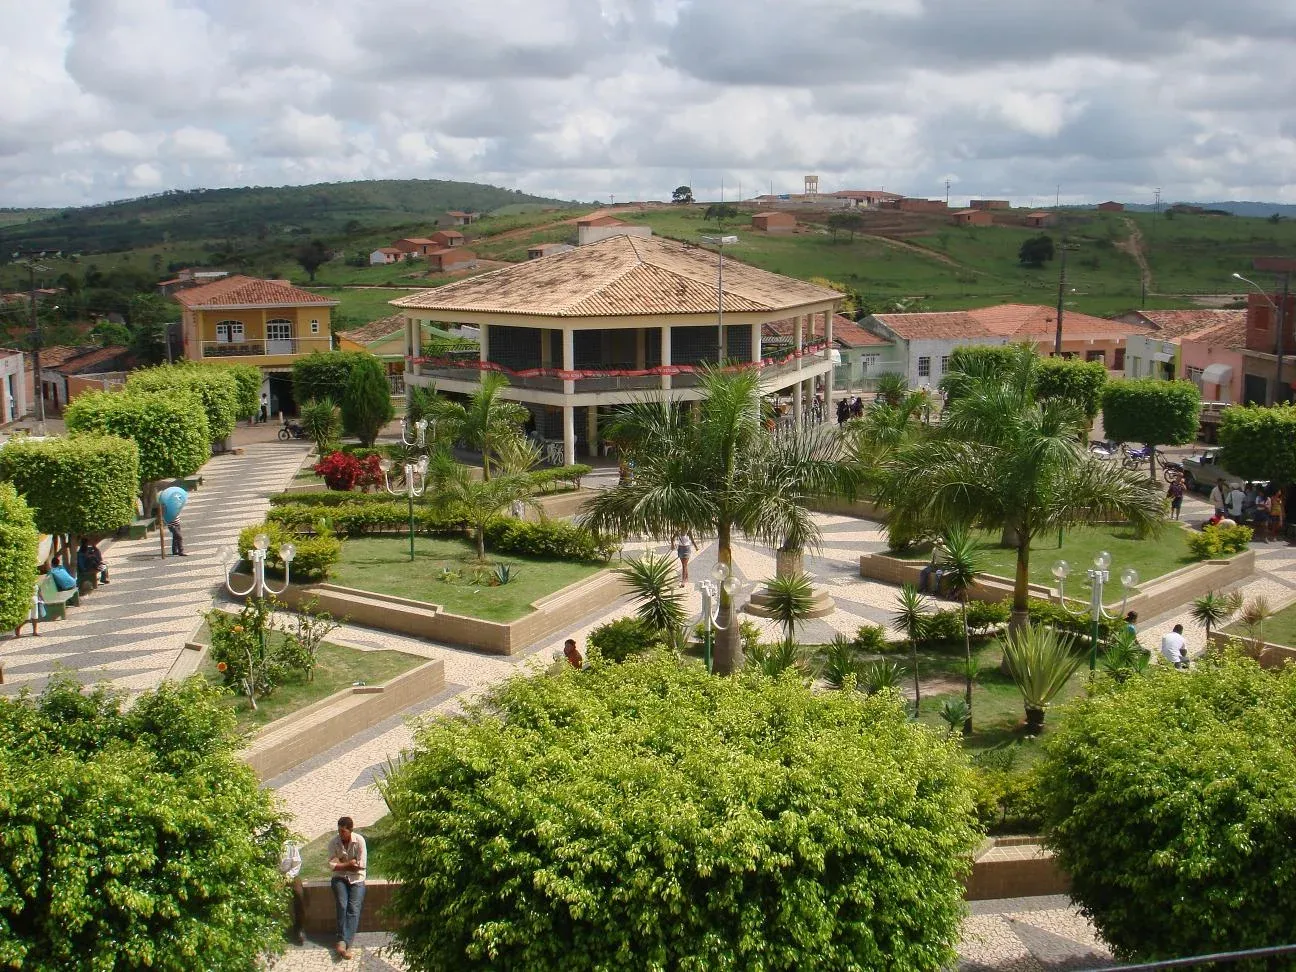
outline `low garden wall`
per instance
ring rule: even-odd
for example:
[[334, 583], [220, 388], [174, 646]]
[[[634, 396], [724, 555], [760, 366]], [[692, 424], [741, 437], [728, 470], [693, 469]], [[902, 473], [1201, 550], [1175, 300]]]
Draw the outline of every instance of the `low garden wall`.
[[1222, 648], [1233, 642], [1240, 644], [1244, 654], [1256, 660], [1263, 668], [1270, 669], [1280, 668], [1289, 663], [1296, 663], [1296, 647], [1266, 642], [1258, 642], [1244, 635], [1228, 632], [1212, 631], [1209, 639], [1211, 647]]
[[[325, 880], [303, 881], [305, 908], [305, 931], [310, 936], [329, 936], [330, 947], [336, 930], [335, 902], [330, 882]], [[367, 880], [359, 928], [359, 932], [388, 932], [394, 930], [396, 917], [386, 914], [396, 883], [378, 879]]]
[[886, 522], [890, 511], [869, 499], [848, 500], [834, 497], [820, 497], [807, 504], [811, 510], [826, 514], [851, 516], [878, 522]]
[[271, 723], [255, 734], [241, 756], [262, 780], [268, 780], [307, 760], [328, 750], [358, 733], [418, 703], [433, 697], [445, 688], [444, 665], [441, 660], [431, 660], [393, 678], [381, 685], [351, 686]]
[[[917, 585], [921, 570], [928, 564], [926, 560], [907, 560], [885, 554], [875, 553], [860, 556], [860, 577], [899, 586], [906, 583]], [[968, 595], [971, 600], [997, 602], [1011, 596], [1013, 592], [1012, 581], [992, 575], [983, 575], [969, 590]], [[1029, 590], [1030, 596], [1044, 598], [1054, 597], [1055, 593], [1047, 586], [1031, 584]]]
[[622, 579], [609, 569], [533, 602], [530, 614], [511, 622], [490, 621], [445, 612], [439, 605], [330, 584], [292, 585], [278, 598], [294, 610], [313, 599], [318, 602], [316, 609], [346, 619], [351, 623], [499, 655], [516, 654], [591, 612], [611, 605], [626, 592]]

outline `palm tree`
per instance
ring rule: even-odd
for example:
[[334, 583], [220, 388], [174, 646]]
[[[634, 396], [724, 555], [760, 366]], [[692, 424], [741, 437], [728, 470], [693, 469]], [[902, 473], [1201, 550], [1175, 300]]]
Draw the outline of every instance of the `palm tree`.
[[894, 454], [886, 463], [879, 497], [892, 508], [891, 527], [911, 536], [954, 523], [1003, 530], [1004, 544], [1017, 550], [1011, 627], [1018, 628], [1026, 624], [1031, 542], [1038, 536], [1080, 523], [1118, 518], [1127, 520], [1138, 530], [1155, 530], [1161, 525], [1161, 497], [1146, 480], [1111, 463], [1096, 461], [1081, 444], [1089, 422], [1080, 406], [1060, 399], [1036, 400], [1034, 389], [1039, 360], [1031, 346], [1020, 346], [1005, 372], [991, 377], [968, 377], [958, 388], [937, 429]]
[[1000, 641], [1009, 673], [1022, 696], [1025, 708], [1027, 732], [1036, 735], [1042, 730], [1047, 707], [1068, 682], [1084, 661], [1084, 653], [1073, 651], [1073, 638], [1048, 627], [1028, 624], [1021, 628], [1008, 631]]
[[907, 380], [903, 374], [895, 372], [882, 372], [875, 378], [875, 392], [876, 398], [893, 407], [898, 406], [909, 392]]
[[467, 404], [440, 399], [427, 403], [437, 421], [439, 436], [443, 427], [449, 427], [448, 437], [482, 453], [483, 479], [491, 479], [491, 465], [503, 443], [518, 436], [529, 415], [528, 410], [522, 404], [504, 399], [500, 393], [510, 382], [499, 372], [485, 372], [482, 377], [480, 388], [471, 394]]
[[1267, 597], [1263, 595], [1256, 595], [1242, 607], [1239, 616], [1239, 621], [1246, 629], [1252, 640], [1252, 648], [1258, 657], [1263, 641], [1263, 627], [1265, 622], [1275, 614]]
[[914, 707], [914, 718], [918, 717], [920, 702], [920, 691], [918, 649], [918, 642], [923, 639], [928, 622], [929, 599], [918, 592], [914, 585], [905, 583], [898, 594], [898, 606], [892, 617], [892, 627], [905, 635], [910, 644], [915, 696]]
[[[738, 533], [772, 546], [785, 541], [788, 523], [801, 523], [803, 542], [816, 543], [819, 535], [806, 503], [820, 482], [836, 475], [835, 463], [825, 459], [792, 461], [787, 456], [795, 437], [776, 442], [762, 427], [759, 375], [753, 368], [733, 371], [708, 370], [701, 374], [702, 399], [693, 410], [658, 397], [624, 406], [616, 424], [618, 439], [627, 443], [636, 468], [633, 478], [600, 492], [588, 503], [581, 522], [594, 530], [622, 535], [636, 533], [663, 538], [681, 531], [695, 537], [716, 537], [718, 562], [732, 570], [732, 545]], [[729, 674], [742, 669], [742, 650], [730, 592], [721, 588], [714, 671]], [[781, 481], [785, 488], [767, 490], [771, 467], [789, 470]]]
[[898, 449], [913, 442], [922, 433], [922, 423], [918, 420], [924, 400], [921, 392], [908, 392], [899, 397], [895, 405], [880, 397], [870, 404], [860, 419], [850, 423], [846, 429], [848, 460], [859, 479], [873, 488], [877, 486], [880, 474], [890, 456]]
[[1204, 626], [1206, 643], [1209, 648], [1211, 629], [1220, 626], [1241, 609], [1242, 599], [1240, 592], [1234, 591], [1227, 594], [1211, 591], [1192, 602], [1191, 615], [1194, 621]]
[[533, 500], [534, 484], [526, 475], [504, 474], [492, 479], [477, 480], [469, 468], [455, 462], [447, 452], [440, 451], [430, 455], [427, 476], [428, 490], [432, 507], [464, 518], [473, 531], [478, 561], [485, 561], [484, 533], [487, 524], [517, 503], [536, 507]]
[[944, 534], [942, 543], [943, 551], [939, 568], [943, 578], [960, 602], [965, 642], [965, 671], [967, 675], [965, 687], [966, 717], [963, 727], [963, 735], [970, 735], [973, 728], [973, 678], [971, 674], [973, 667], [967, 611], [968, 591], [986, 569], [986, 558], [969, 530], [963, 526], [949, 528]]
[[648, 551], [641, 558], [629, 561], [615, 570], [626, 581], [638, 603], [635, 616], [656, 630], [667, 634], [672, 648], [677, 647], [680, 629], [686, 624], [686, 617], [683, 596], [677, 586], [676, 564], [669, 558]]
[[796, 627], [808, 619], [814, 606], [814, 594], [810, 577], [801, 571], [787, 575], [773, 578], [766, 582], [766, 606], [770, 617], [783, 626], [785, 640], [794, 641]]

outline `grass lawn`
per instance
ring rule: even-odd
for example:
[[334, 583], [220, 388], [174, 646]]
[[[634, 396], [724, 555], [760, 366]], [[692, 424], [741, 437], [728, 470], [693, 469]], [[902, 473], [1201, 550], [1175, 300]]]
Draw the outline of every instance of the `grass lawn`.
[[[386, 815], [371, 825], [357, 830], [366, 840], [368, 856], [367, 879], [381, 879], [390, 875], [391, 853], [387, 837], [391, 830], [391, 818]], [[302, 867], [299, 877], [304, 880], [326, 880], [332, 876], [327, 863], [327, 847], [335, 832], [330, 832], [313, 840], [302, 849]]]
[[[235, 708], [240, 729], [244, 731], [254, 730], [328, 696], [359, 681], [371, 684], [380, 684], [423, 663], [427, 659], [397, 651], [361, 651], [325, 642], [320, 648], [313, 681], [307, 683], [301, 673], [293, 673], [267, 698], [258, 700], [256, 711], [252, 710], [245, 696], [230, 697], [229, 703]], [[215, 684], [221, 684], [221, 676], [209, 656], [199, 670], [199, 674]], [[275, 631], [269, 639], [269, 649], [273, 651], [280, 634]]]
[[[1264, 621], [1263, 630], [1256, 632], [1256, 637], [1268, 643], [1296, 647], [1296, 602]], [[1235, 622], [1224, 629], [1228, 634], [1248, 640], [1252, 634], [1240, 623]]]
[[[1168, 522], [1159, 535], [1148, 539], [1137, 539], [1132, 528], [1124, 525], [1103, 525], [1076, 528], [1066, 532], [1059, 550], [1056, 534], [1038, 537], [1031, 547], [1030, 578], [1033, 583], [1056, 586], [1050, 570], [1057, 559], [1065, 559], [1073, 569], [1067, 585], [1073, 592], [1088, 586], [1084, 571], [1091, 566], [1097, 553], [1106, 549], [1112, 556], [1112, 581], [1116, 585], [1108, 588], [1113, 594], [1119, 594], [1119, 574], [1126, 567], [1136, 568], [1142, 583], [1194, 563], [1188, 547], [1186, 530]], [[1016, 558], [1014, 550], [998, 546], [998, 532], [976, 531], [990, 573], [1009, 579], [1015, 576]], [[907, 560], [926, 560], [930, 555], [930, 548], [897, 555]]]
[[[494, 621], [511, 621], [530, 613], [532, 602], [600, 571], [600, 565], [490, 554], [485, 569], [477, 566], [475, 546], [465, 540], [415, 537], [415, 564], [410, 564], [408, 537], [351, 538], [343, 543], [341, 561], [331, 573], [332, 582], [344, 586], [438, 604], [448, 612]], [[502, 586], [491, 586], [494, 564], [506, 564], [515, 568], [514, 579]], [[443, 580], [443, 571], [455, 572], [456, 576]]]

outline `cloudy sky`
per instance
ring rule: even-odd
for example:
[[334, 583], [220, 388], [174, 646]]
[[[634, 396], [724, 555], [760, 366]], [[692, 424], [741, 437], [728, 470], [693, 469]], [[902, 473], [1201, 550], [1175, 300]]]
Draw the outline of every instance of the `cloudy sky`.
[[1296, 203], [1296, 3], [1286, 0], [482, 0], [445, 5], [421, 0], [0, 0], [0, 207], [98, 202], [176, 188], [282, 184], [401, 177], [466, 179], [583, 200], [666, 198], [673, 186], [690, 182], [701, 199], [727, 195], [797, 191], [806, 172], [820, 175], [821, 189], [876, 188], [930, 196], [992, 196], [1041, 205], [1060, 191], [1062, 201], [1149, 201], [1158, 186], [1167, 200], [1250, 199]]

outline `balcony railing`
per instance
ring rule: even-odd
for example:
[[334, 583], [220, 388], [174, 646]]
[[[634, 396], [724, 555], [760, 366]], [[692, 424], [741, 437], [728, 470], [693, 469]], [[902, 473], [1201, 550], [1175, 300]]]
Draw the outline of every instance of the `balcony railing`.
[[[507, 376], [511, 385], [517, 388], [562, 393], [566, 381], [571, 381], [576, 393], [619, 391], [642, 391], [660, 388], [662, 376], [671, 376], [673, 388], [696, 387], [698, 375], [704, 370], [703, 366], [671, 365], [640, 369], [622, 368], [587, 369], [567, 371], [551, 368], [510, 369], [498, 364], [465, 357], [430, 356], [413, 359], [418, 375], [427, 377], [475, 382], [483, 370], [497, 371]], [[804, 346], [800, 353], [789, 351], [778, 357], [765, 358], [759, 363], [730, 365], [726, 368], [758, 367], [763, 377], [780, 377], [794, 374], [798, 369], [798, 360], [823, 360], [823, 343]]]
[[304, 354], [317, 350], [328, 350], [331, 342], [327, 336], [281, 339], [253, 339], [241, 341], [205, 341], [200, 344], [203, 358], [216, 357], [224, 357]]

